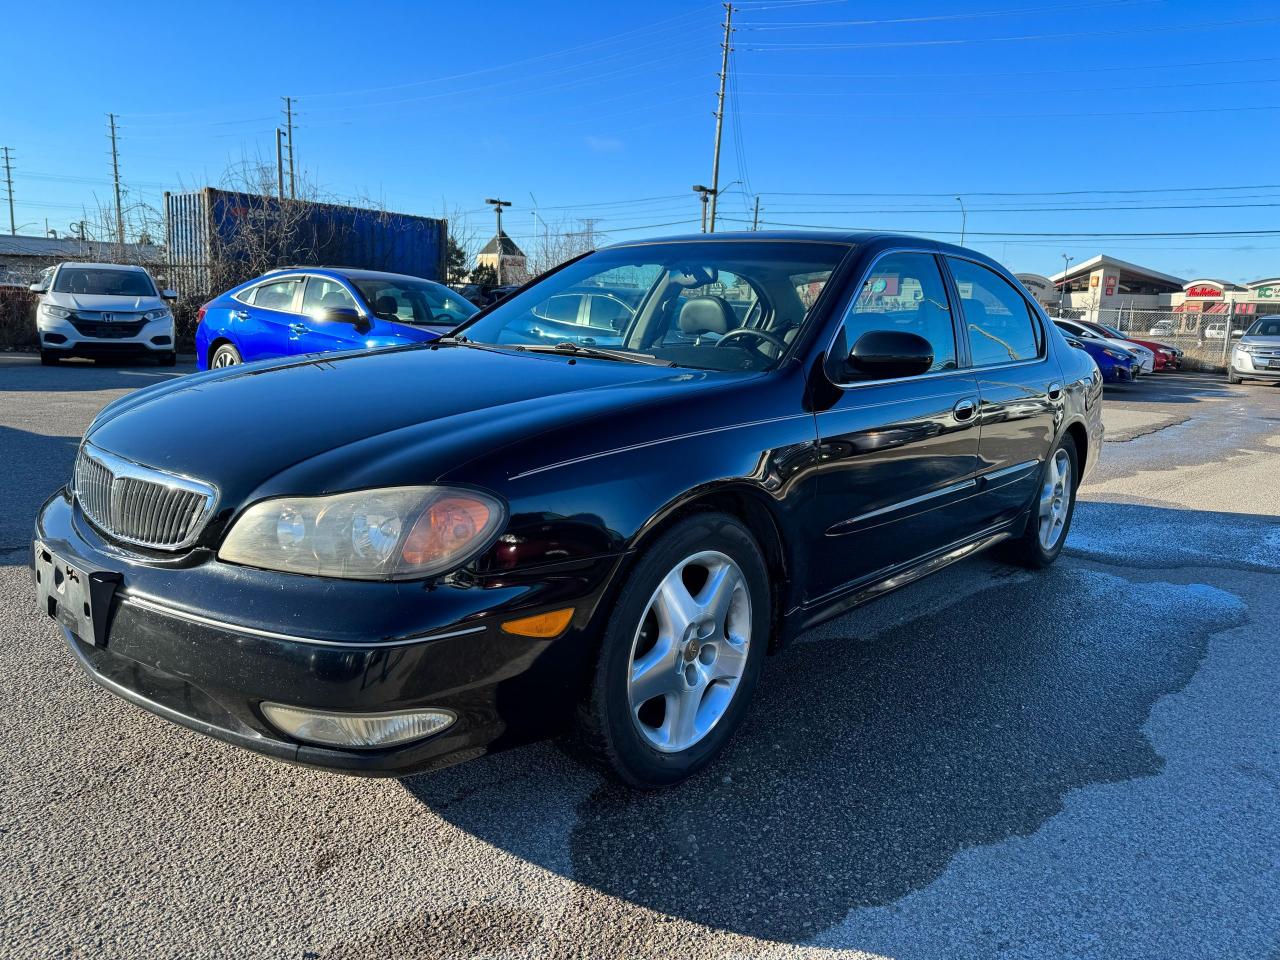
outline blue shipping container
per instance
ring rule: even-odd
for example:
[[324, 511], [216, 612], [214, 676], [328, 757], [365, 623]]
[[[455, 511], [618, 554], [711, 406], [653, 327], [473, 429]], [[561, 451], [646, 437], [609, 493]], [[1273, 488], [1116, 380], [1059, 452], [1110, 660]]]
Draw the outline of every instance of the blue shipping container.
[[444, 282], [448, 221], [365, 208], [293, 200], [207, 188], [198, 192], [165, 195], [167, 248], [170, 280], [183, 296], [199, 296], [215, 292], [270, 268], [282, 266], [339, 266], [396, 272]]

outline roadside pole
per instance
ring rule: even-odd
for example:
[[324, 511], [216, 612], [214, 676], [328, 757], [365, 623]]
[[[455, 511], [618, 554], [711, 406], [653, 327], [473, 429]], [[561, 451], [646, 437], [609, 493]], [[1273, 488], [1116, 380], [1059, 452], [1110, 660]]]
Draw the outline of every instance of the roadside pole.
[[1222, 357], [1222, 362], [1224, 366], [1229, 366], [1230, 362], [1231, 345], [1236, 303], [1233, 301], [1228, 304], [1228, 309], [1227, 318], [1224, 331]]

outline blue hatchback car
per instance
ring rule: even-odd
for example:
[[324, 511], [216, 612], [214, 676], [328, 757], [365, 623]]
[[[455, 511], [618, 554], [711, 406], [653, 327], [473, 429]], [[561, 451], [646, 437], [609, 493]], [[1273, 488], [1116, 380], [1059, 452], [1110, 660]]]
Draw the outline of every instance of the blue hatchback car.
[[1073, 346], [1083, 350], [1093, 358], [1099, 369], [1104, 381], [1108, 383], [1129, 382], [1137, 379], [1134, 372], [1137, 359], [1136, 355], [1122, 349], [1104, 344], [1096, 341], [1067, 337], [1067, 341]]
[[432, 340], [447, 332], [477, 312], [477, 308], [458, 293], [438, 283], [406, 275], [347, 268], [296, 267], [274, 271], [229, 290], [201, 307], [196, 335], [197, 366], [202, 370], [285, 356], [354, 349], [376, 349]]

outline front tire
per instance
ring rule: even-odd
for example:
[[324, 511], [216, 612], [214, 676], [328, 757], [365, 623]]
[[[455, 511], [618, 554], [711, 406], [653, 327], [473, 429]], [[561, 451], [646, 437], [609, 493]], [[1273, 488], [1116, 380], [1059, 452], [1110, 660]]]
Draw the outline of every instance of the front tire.
[[1052, 564], [1060, 554], [1067, 538], [1075, 507], [1078, 473], [1078, 455], [1074, 441], [1068, 436], [1062, 439], [1050, 455], [1042, 470], [1039, 493], [1031, 508], [1026, 528], [1021, 537], [1010, 544], [1007, 555], [1012, 562], [1033, 569], [1045, 568]]
[[162, 356], [158, 361], [158, 365], [164, 367], [175, 367], [177, 362], [177, 356], [176, 351], [170, 351]]
[[44, 366], [56, 366], [59, 361], [58, 355], [49, 350], [40, 350], [40, 356], [41, 364]]
[[727, 514], [710, 513], [691, 516], [662, 535], [640, 558], [620, 592], [605, 630], [594, 675], [579, 711], [579, 737], [593, 759], [615, 778], [632, 787], [650, 789], [676, 784], [707, 766], [724, 747], [747, 711], [769, 642], [772, 617], [767, 568], [754, 538], [741, 522]]
[[1233, 369], [1229, 368], [1228, 370], [1227, 379], [1228, 384], [1237, 385], [1242, 382], [1242, 378], [1237, 375]]

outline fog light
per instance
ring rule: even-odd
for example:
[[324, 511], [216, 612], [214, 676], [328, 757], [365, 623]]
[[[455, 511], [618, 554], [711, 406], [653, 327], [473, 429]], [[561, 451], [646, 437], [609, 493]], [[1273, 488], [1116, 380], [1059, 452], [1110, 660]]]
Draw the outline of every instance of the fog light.
[[296, 739], [321, 745], [357, 749], [376, 749], [395, 746], [422, 739], [444, 730], [456, 720], [455, 714], [441, 709], [406, 710], [382, 713], [336, 713], [263, 701], [261, 708], [268, 720], [281, 731]]
[[43, 336], [44, 341], [48, 343], [61, 344], [67, 342], [67, 337], [64, 335], [56, 333], [45, 333]]

